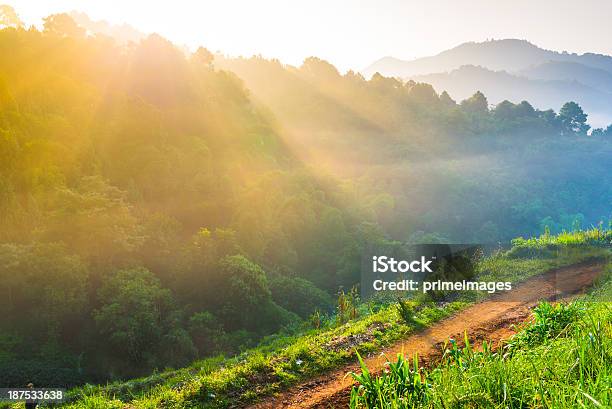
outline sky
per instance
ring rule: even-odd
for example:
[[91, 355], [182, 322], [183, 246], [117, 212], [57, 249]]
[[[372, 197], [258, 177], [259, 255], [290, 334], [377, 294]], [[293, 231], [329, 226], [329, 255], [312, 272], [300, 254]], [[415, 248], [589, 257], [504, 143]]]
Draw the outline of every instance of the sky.
[[295, 65], [300, 65], [304, 58], [312, 55], [328, 60], [342, 70], [360, 70], [381, 57], [390, 56], [402, 59], [412, 59], [435, 54], [467, 41], [510, 38], [525, 39], [543, 48], [580, 53], [589, 52], [612, 54], [612, 23], [612, 0], [403, 0], [227, 0], [217, 1], [199, 0], [147, 1], [121, 0], [0, 0], [0, 4], [10, 4], [27, 24], [40, 25], [42, 17], [55, 13], [75, 10], [85, 12], [94, 20], [103, 19], [116, 24], [127, 23], [146, 33], [156, 32], [174, 42], [194, 49], [201, 45], [232, 56], [249, 56], [257, 54]]

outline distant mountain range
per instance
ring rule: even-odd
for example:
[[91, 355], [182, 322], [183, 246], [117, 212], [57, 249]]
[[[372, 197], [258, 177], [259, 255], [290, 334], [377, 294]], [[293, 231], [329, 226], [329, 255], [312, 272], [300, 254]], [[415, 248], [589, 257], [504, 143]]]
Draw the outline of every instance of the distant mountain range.
[[579, 55], [542, 49], [524, 40], [508, 39], [490, 41], [479, 43], [466, 43], [434, 56], [407, 61], [386, 57], [375, 62], [361, 72], [368, 78], [377, 72], [383, 75], [430, 83], [439, 92], [446, 90], [454, 99], [461, 100], [480, 90], [487, 96], [491, 104], [496, 104], [506, 99], [515, 102], [527, 100], [540, 109], [559, 109], [563, 103], [572, 100], [582, 105], [589, 115], [589, 122], [595, 126], [604, 126], [612, 122], [612, 56], [589, 53]]

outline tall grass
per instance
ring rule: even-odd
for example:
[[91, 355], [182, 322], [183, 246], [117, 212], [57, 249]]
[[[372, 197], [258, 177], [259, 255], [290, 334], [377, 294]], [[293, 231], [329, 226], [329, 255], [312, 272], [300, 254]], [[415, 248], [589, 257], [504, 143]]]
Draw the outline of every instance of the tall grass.
[[592, 229], [567, 232], [563, 232], [557, 235], [551, 235], [547, 230], [542, 236], [525, 239], [521, 237], [512, 240], [512, 247], [508, 254], [509, 256], [520, 257], [526, 257], [549, 256], [554, 255], [555, 251], [564, 249], [588, 246], [593, 247], [608, 247], [612, 246], [612, 229], [606, 229], [601, 225]]
[[[608, 302], [612, 296], [612, 283], [608, 280], [595, 294], [583, 300], [568, 304], [541, 304], [535, 309], [533, 321], [523, 327], [504, 347], [493, 350], [485, 343], [481, 349], [475, 349], [466, 338], [462, 348], [453, 339], [448, 343], [442, 360], [436, 368], [429, 370], [419, 369], [416, 363], [411, 363], [400, 355], [393, 367], [411, 367], [412, 381], [422, 386], [417, 394], [405, 387], [406, 373], [401, 376], [389, 370], [375, 377], [362, 364], [362, 373], [352, 375], [360, 384], [352, 389], [350, 408], [595, 408], [612, 408], [612, 305]], [[607, 278], [612, 274], [612, 268], [608, 267]]]
[[[280, 334], [270, 337], [258, 346], [234, 357], [219, 357], [198, 361], [186, 368], [165, 371], [144, 378], [104, 385], [85, 386], [68, 392], [71, 398], [66, 407], [77, 409], [88, 408], [125, 407], [135, 408], [176, 407], [224, 408], [253, 401], [303, 380], [337, 367], [354, 358], [355, 352], [364, 353], [377, 351], [412, 332], [439, 320], [468, 305], [471, 300], [464, 300], [438, 305], [420, 300], [403, 301], [403, 305], [359, 303], [355, 291], [339, 295], [337, 315], [328, 317], [319, 313], [313, 314], [306, 329], [294, 334]], [[554, 268], [602, 256], [604, 249], [591, 246], [577, 245], [575, 251], [559, 253], [529, 259], [519, 258], [503, 253], [481, 260], [478, 267], [481, 279], [511, 280], [518, 281]], [[419, 395], [419, 404], [434, 404], [429, 395], [433, 386], [430, 380], [414, 389], [421, 392], [412, 394], [410, 399], [402, 397], [410, 382], [425, 378], [425, 373], [420, 371], [412, 375], [406, 371], [416, 371], [413, 365], [396, 364], [387, 368], [395, 375], [407, 380], [393, 404], [405, 403]], [[389, 379], [387, 384], [390, 388], [396, 383]]]

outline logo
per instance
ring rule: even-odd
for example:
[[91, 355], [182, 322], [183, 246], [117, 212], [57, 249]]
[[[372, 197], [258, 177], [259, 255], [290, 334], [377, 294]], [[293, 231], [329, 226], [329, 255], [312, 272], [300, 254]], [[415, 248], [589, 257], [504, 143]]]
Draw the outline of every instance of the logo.
[[425, 256], [421, 256], [420, 260], [407, 261], [405, 260], [399, 260], [399, 261], [392, 257], [382, 256], [372, 256], [372, 271], [375, 272], [386, 273], [384, 272], [403, 273], [409, 272], [418, 273], [432, 273], [433, 271], [430, 266], [434, 262], [435, 256], [428, 260]]

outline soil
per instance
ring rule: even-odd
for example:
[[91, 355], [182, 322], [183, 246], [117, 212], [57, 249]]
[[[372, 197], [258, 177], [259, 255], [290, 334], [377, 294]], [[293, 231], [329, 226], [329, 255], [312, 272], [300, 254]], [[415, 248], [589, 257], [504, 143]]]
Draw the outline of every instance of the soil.
[[[547, 300], [552, 301], [567, 300], [586, 291], [603, 270], [603, 264], [592, 262], [552, 270], [530, 279], [513, 289], [511, 294], [496, 296], [473, 305], [435, 324], [419, 333], [410, 336], [385, 349], [380, 353], [364, 357], [364, 361], [372, 373], [380, 372], [388, 360], [393, 360], [400, 353], [411, 357], [417, 352], [421, 366], [432, 366], [441, 356], [445, 343], [451, 338], [462, 341], [466, 333], [472, 345], [481, 345], [485, 340], [497, 346], [515, 333], [515, 326], [529, 319], [531, 309], [540, 301]], [[252, 409], [290, 408], [348, 408], [350, 392], [354, 382], [348, 373], [359, 372], [359, 364], [356, 360], [343, 367], [305, 382], [251, 406]]]

